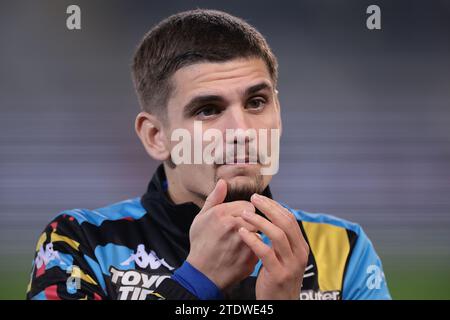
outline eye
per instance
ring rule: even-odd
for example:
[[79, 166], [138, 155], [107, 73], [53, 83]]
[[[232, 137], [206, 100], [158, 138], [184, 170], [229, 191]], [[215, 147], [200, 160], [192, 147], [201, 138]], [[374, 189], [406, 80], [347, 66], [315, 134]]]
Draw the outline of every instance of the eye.
[[217, 107], [219, 106], [211, 105], [208, 105], [201, 107], [195, 112], [195, 116], [197, 116], [201, 118], [207, 118], [221, 113], [221, 108]]
[[250, 100], [249, 100], [247, 104], [247, 108], [250, 109], [260, 109], [264, 108], [265, 104], [266, 104], [266, 100], [262, 98], [254, 98]]

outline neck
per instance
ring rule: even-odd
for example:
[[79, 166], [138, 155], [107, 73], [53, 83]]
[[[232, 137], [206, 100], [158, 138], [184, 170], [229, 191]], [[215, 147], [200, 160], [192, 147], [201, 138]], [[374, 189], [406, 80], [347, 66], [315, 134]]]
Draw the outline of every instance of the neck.
[[166, 175], [168, 186], [167, 192], [169, 197], [173, 203], [177, 205], [188, 202], [192, 202], [200, 208], [202, 208], [205, 202], [205, 198], [201, 196], [188, 191], [183, 185], [180, 181], [178, 176], [171, 167], [164, 163], [164, 168]]

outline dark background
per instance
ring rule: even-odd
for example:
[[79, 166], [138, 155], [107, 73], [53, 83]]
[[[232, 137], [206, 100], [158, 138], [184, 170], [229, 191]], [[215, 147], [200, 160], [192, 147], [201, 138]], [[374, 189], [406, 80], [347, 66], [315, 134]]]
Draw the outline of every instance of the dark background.
[[[271, 184], [275, 198], [296, 208], [311, 212], [325, 212], [360, 223], [374, 243], [384, 263], [387, 280], [394, 298], [450, 298], [450, 1], [126, 1], [0, 1], [0, 298], [24, 298], [37, 238], [48, 221], [62, 210], [80, 207], [92, 209], [142, 194], [157, 164], [147, 156], [134, 133], [134, 119], [139, 110], [130, 75], [131, 56], [142, 35], [164, 17], [179, 11], [198, 7], [220, 9], [245, 19], [263, 33], [277, 56], [280, 64], [279, 86], [284, 130], [282, 139], [280, 171]], [[70, 31], [66, 29], [66, 7], [74, 3], [81, 7], [82, 30]], [[382, 30], [371, 31], [366, 28], [366, 9], [371, 3], [381, 6]]]

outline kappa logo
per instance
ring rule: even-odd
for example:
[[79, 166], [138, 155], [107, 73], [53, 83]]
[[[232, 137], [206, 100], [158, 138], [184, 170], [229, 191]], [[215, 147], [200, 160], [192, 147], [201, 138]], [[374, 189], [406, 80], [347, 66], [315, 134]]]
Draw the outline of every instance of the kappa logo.
[[62, 263], [60, 264], [65, 264], [61, 259], [59, 255], [58, 251], [54, 250], [53, 247], [53, 243], [49, 243], [45, 246], [45, 250], [43, 244], [40, 248], [38, 253], [37, 254], [35, 261], [36, 268], [38, 269], [42, 267], [42, 265], [46, 265], [51, 261], [55, 259], [57, 259]]
[[154, 251], [152, 250], [148, 253], [147, 253], [143, 244], [139, 244], [137, 248], [136, 253], [132, 254], [129, 258], [121, 263], [122, 266], [126, 266], [130, 265], [130, 263], [134, 261], [139, 267], [144, 269], [150, 266], [152, 270], [158, 269], [161, 265], [165, 266], [167, 269], [172, 270], [175, 268], [171, 266], [163, 259], [159, 259]]

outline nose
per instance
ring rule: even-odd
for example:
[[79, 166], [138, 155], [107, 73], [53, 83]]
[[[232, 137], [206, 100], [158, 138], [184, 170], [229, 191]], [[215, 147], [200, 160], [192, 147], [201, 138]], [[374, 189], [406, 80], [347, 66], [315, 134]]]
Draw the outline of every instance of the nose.
[[[227, 143], [238, 143], [237, 139], [241, 134], [246, 134], [247, 130], [252, 128], [251, 120], [249, 114], [245, 112], [245, 110], [241, 105], [237, 105], [231, 107], [228, 112], [224, 126], [224, 131], [229, 130], [233, 130], [235, 134], [234, 141], [227, 141]], [[245, 141], [247, 144], [252, 137], [245, 135]], [[239, 141], [242, 143], [243, 141]]]
[[228, 163], [242, 162], [242, 160], [248, 157], [249, 158], [243, 161], [247, 162], [256, 163], [258, 158], [257, 153], [257, 137], [256, 129], [252, 127], [254, 126], [252, 116], [241, 104], [236, 104], [228, 107], [228, 109], [223, 118], [224, 122], [222, 124], [225, 143], [225, 153], [226, 157], [225, 162]]
[[245, 131], [246, 130], [252, 128], [251, 124], [250, 117], [243, 107], [238, 105], [234, 106], [233, 106], [228, 110], [226, 119], [225, 124], [225, 129], [241, 129]]

